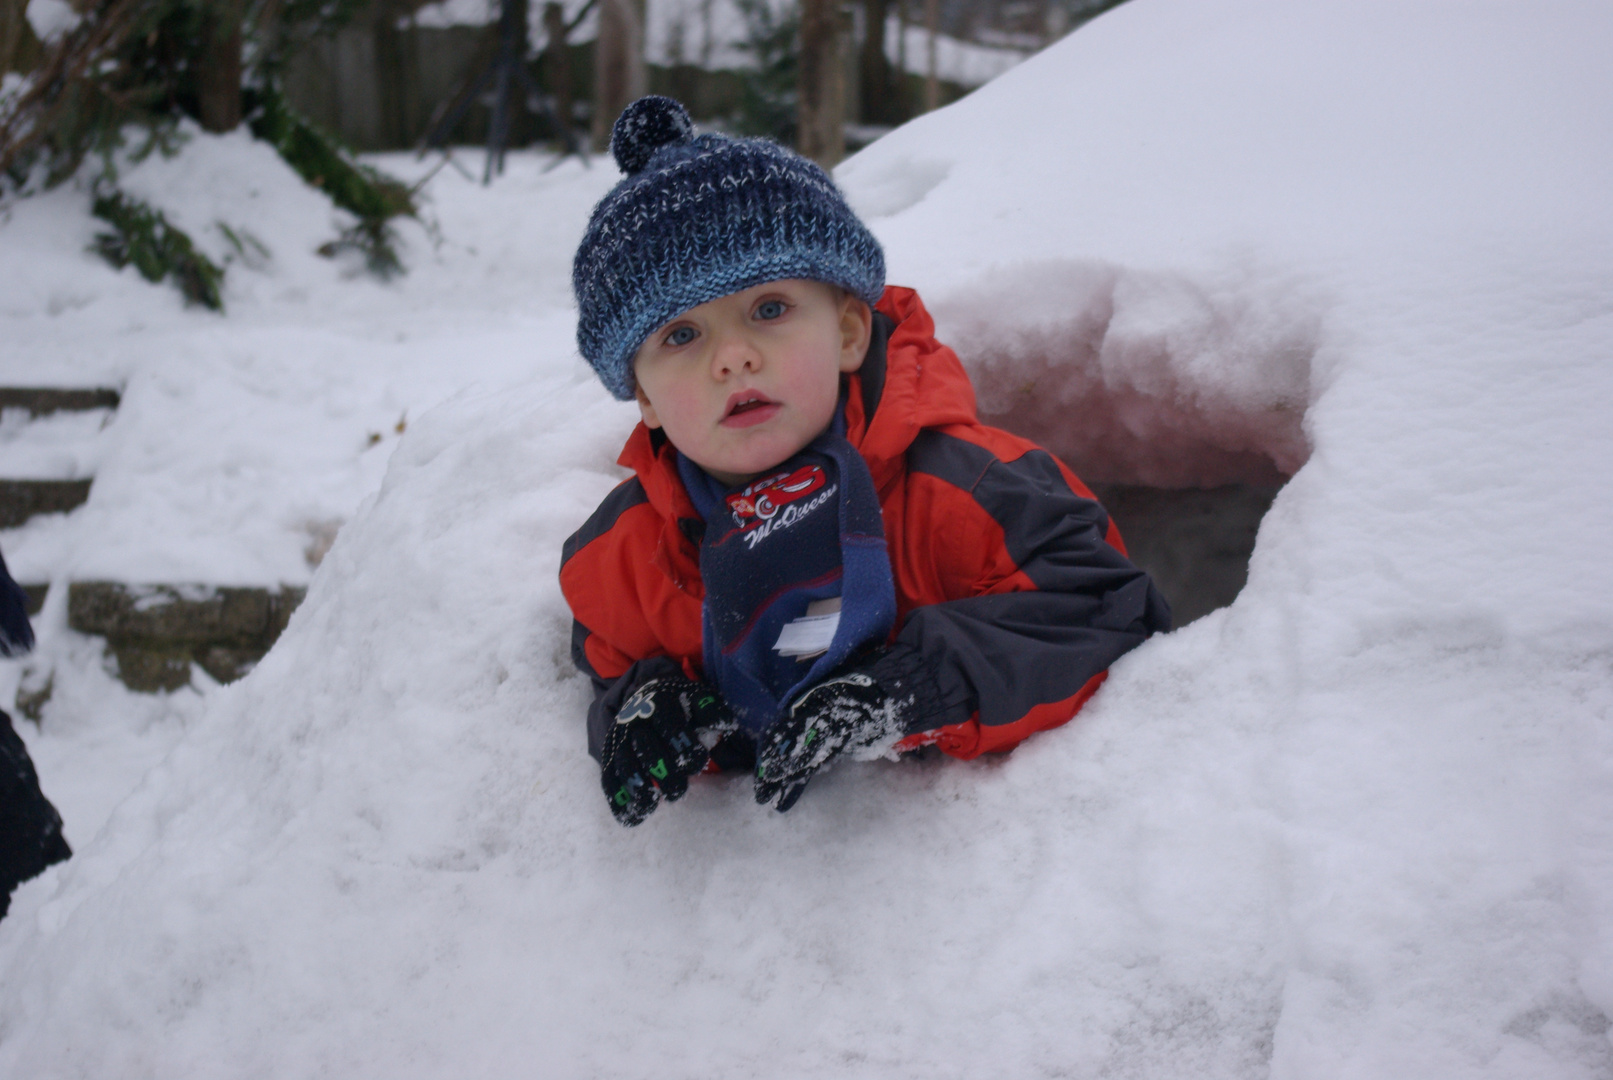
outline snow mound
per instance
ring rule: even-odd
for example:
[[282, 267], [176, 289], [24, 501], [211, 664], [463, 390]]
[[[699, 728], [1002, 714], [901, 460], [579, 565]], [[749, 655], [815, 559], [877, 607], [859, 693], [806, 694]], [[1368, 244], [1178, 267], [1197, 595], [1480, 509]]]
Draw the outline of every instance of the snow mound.
[[[7, 942], [7, 971], [47, 991], [6, 996], [0, 1063], [39, 1076], [227, 1072], [385, 1075], [638, 1073], [649, 1044], [666, 1076], [731, 1076], [832, 1067], [851, 1076], [973, 1075], [1007, 1052], [1035, 1074], [1076, 1059], [1157, 1071], [1173, 1059], [1232, 1076], [1257, 1067], [1279, 1010], [1280, 980], [1263, 864], [1276, 841], [1266, 824], [1227, 838], [1216, 815], [1188, 833], [1157, 834], [1178, 798], [1242, 802], [1219, 787], [1256, 784], [1260, 742], [1234, 716], [1235, 680], [1227, 678], [1220, 724], [1175, 692], [1187, 669], [1170, 662], [1072, 728], [999, 762], [848, 765], [815, 784], [812, 798], [784, 817], [756, 808], [744, 776], [698, 785], [686, 800], [629, 833], [609, 819], [577, 724], [589, 691], [569, 665], [569, 620], [552, 573], [557, 545], [615, 480], [599, 467], [631, 411], [569, 373], [551, 373], [520, 394], [458, 398], [419, 420], [399, 447], [381, 491], [341, 534], [281, 643], [246, 681], [226, 689], [62, 876], [59, 888]], [[989, 1042], [955, 1023], [958, 986], [968, 985], [994, 1032]], [[1075, 965], [1106, 1005], [1075, 1020], [1063, 974]], [[1177, 906], [1184, 864], [1195, 879], [1201, 914], [1182, 922]], [[738, 1007], [741, 1018], [715, 1061], [710, 1046]], [[1128, 716], [1141, 707], [1159, 718], [1141, 732]], [[1223, 956], [1205, 957], [1191, 943], [1214, 939]], [[37, 1040], [63, 1023], [78, 1036]], [[1092, 940], [1079, 924], [1108, 927]]]
[[[520, 154], [490, 193], [452, 168], [440, 169], [422, 191], [423, 219], [394, 221], [407, 274], [381, 283], [350, 262], [316, 254], [352, 220], [248, 132], [209, 136], [190, 125], [178, 155], [122, 163], [118, 185], [184, 229], [226, 272], [223, 315], [185, 306], [177, 288], [145, 282], [132, 266], [116, 272], [89, 249], [104, 224], [89, 215], [90, 192], [75, 183], [8, 205], [0, 223], [0, 384], [121, 387], [122, 405], [72, 468], [95, 479], [88, 503], [71, 517], [39, 516], [0, 539], [13, 572], [32, 582], [58, 578], [270, 586], [305, 583], [313, 570], [308, 552], [377, 488], [403, 425], [465, 386], [524, 383], [538, 358], [580, 366], [571, 341], [569, 260], [592, 204], [615, 179], [614, 170], [567, 163], [544, 175], [546, 161]], [[411, 180], [434, 165], [397, 154], [381, 166]], [[17, 441], [14, 477], [40, 472]], [[0, 423], [0, 466], [14, 460]], [[34, 422], [27, 441], [41, 443], [49, 425]]]
[[[893, 280], [921, 288], [977, 373], [986, 405], [1109, 467], [1181, 482], [1297, 467], [1266, 518], [1239, 601], [1125, 657], [1080, 719], [997, 760], [849, 764], [826, 775], [783, 817], [753, 806], [745, 777], [703, 783], [635, 831], [611, 822], [582, 742], [583, 681], [569, 669], [569, 621], [555, 581], [560, 543], [621, 475], [611, 463], [631, 419], [561, 347], [563, 307], [534, 316], [505, 299], [563, 295], [563, 268], [447, 256], [430, 290], [401, 285], [356, 307], [258, 307], [249, 327], [307, 309], [356, 338], [432, 304], [549, 335], [520, 379], [454, 395], [408, 424], [377, 492], [342, 530], [281, 642], [249, 678], [211, 695], [177, 746], [72, 861], [22, 893], [0, 932], [0, 1075], [785, 1076], [1600, 1077], [1613, 1067], [1613, 574], [1610, 570], [1613, 226], [1609, 9], [1597, 2], [1508, 5], [1133, 0], [962, 102], [901, 129], [843, 167], [849, 190], [878, 189]], [[522, 218], [486, 214], [479, 242], [503, 253]], [[554, 240], [579, 227], [585, 207], [532, 225]], [[926, 162], [904, 188], [895, 161]]]

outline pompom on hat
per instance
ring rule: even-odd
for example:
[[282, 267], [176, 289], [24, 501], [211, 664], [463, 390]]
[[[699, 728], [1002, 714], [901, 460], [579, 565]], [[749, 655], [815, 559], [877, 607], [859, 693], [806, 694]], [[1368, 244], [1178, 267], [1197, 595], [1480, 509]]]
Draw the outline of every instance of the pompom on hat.
[[596, 207], [573, 261], [573, 287], [579, 307], [578, 348], [616, 398], [629, 401], [634, 395], [633, 355], [652, 331], [696, 305], [770, 281], [794, 278], [816, 280], [842, 287], [871, 305], [878, 301], [884, 286], [885, 265], [881, 247], [820, 166], [768, 140], [695, 133], [688, 113], [677, 100], [655, 95], [640, 98], [623, 111], [612, 131], [611, 152], [626, 176]]

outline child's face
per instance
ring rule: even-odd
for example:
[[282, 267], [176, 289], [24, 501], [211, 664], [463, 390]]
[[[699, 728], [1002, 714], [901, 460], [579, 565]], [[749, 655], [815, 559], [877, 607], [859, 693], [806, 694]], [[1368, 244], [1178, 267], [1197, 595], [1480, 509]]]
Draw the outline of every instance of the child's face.
[[662, 429], [676, 448], [724, 484], [735, 486], [793, 456], [829, 426], [838, 400], [840, 374], [860, 368], [871, 336], [871, 311], [865, 302], [820, 282], [792, 279], [767, 283], [699, 305], [654, 331], [634, 355], [636, 394], [646, 425]]

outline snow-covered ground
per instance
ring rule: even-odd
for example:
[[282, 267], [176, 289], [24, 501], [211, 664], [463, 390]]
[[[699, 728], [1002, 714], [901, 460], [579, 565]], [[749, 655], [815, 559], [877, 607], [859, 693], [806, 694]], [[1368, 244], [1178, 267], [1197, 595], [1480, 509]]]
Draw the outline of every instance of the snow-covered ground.
[[[787, 1076], [1601, 1077], [1613, 1068], [1613, 576], [1604, 553], [1613, 522], [1613, 202], [1612, 14], [1602, 2], [1448, 3], [1132, 0], [953, 107], [905, 126], [845, 164], [838, 176], [888, 247], [893, 280], [921, 288], [974, 372], [985, 411], [1045, 440], [1094, 477], [1187, 484], [1295, 473], [1263, 524], [1247, 587], [1235, 605], [1131, 653], [1078, 721], [995, 761], [848, 765], [822, 778], [788, 816], [758, 810], [743, 778], [707, 783], [630, 833], [606, 814], [580, 730], [587, 690], [568, 667], [569, 622], [554, 579], [560, 543], [619, 476], [612, 460], [635, 410], [609, 400], [572, 353], [566, 274], [572, 245], [610, 170], [522, 159], [487, 192], [444, 170], [429, 185], [437, 229], [407, 234], [409, 276], [381, 285], [307, 254], [334, 232], [329, 209], [246, 139], [196, 140], [177, 161], [146, 164], [128, 182], [203, 236], [217, 217], [255, 231], [274, 255], [232, 270], [222, 319], [81, 253], [94, 231], [80, 191], [16, 203], [0, 227], [0, 375], [7, 381], [127, 382], [126, 401], [95, 447], [92, 501], [69, 518], [0, 535], [7, 557], [54, 574], [170, 575], [193, 565], [243, 581], [303, 580], [308, 521], [347, 521], [280, 645], [241, 683], [143, 700], [119, 690], [47, 608], [41, 649], [74, 677], [28, 737], [79, 854], [20, 891], [0, 933], [0, 1075]], [[152, 764], [121, 804], [106, 793]]]
[[[341, 214], [282, 165], [272, 149], [242, 133], [217, 139], [196, 133], [178, 158], [152, 157], [123, 175], [122, 187], [160, 208], [227, 268], [224, 317], [185, 307], [177, 289], [146, 283], [132, 267], [115, 274], [87, 247], [105, 224], [87, 215], [87, 194], [69, 187], [10, 205], [0, 229], [0, 385], [124, 386], [122, 406], [93, 449], [80, 444], [78, 461], [96, 479], [89, 503], [70, 519], [40, 519], [0, 536], [12, 572], [23, 581], [59, 576], [137, 581], [199, 580], [217, 584], [304, 584], [312, 572], [304, 553], [319, 530], [342, 521], [377, 486], [402, 427], [436, 403], [473, 385], [488, 391], [530, 383], [535, 370], [552, 368], [591, 378], [571, 345], [569, 259], [590, 208], [616, 177], [607, 161], [586, 169], [573, 158], [545, 176], [539, 159], [518, 156], [498, 184], [486, 190], [449, 167], [439, 170], [424, 191], [428, 229], [407, 220], [399, 229], [410, 273], [384, 285], [350, 263], [323, 259], [314, 250], [340, 232]], [[22, 438], [19, 415], [0, 423], [0, 471], [16, 456], [44, 457], [42, 432]], [[245, 260], [230, 246], [220, 225], [261, 242], [270, 255]], [[380, 163], [407, 178], [425, 174], [434, 163], [399, 154]], [[86, 421], [58, 414], [51, 452], [65, 465], [68, 429]]]

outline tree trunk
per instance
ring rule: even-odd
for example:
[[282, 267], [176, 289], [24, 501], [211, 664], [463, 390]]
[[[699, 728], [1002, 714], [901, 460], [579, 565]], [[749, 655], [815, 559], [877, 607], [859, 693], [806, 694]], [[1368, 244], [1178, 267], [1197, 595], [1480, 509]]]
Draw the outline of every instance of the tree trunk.
[[829, 170], [844, 157], [844, 68], [840, 51], [840, 18], [836, 0], [803, 0], [801, 8], [801, 40], [798, 81], [798, 152]]
[[910, 23], [909, 10], [909, 0], [897, 0], [897, 60], [895, 66], [895, 92], [894, 97], [896, 122], [905, 122], [912, 118], [911, 90], [908, 77], [907, 30]]
[[232, 131], [241, 122], [242, 36], [243, 0], [211, 0], [204, 9], [201, 49], [196, 68], [198, 117], [204, 130], [219, 133]]
[[895, 122], [896, 117], [891, 67], [885, 53], [886, 27], [888, 12], [887, 0], [864, 0], [865, 20], [865, 33], [861, 55], [862, 118], [865, 123], [878, 124]]
[[646, 92], [647, 74], [644, 56], [644, 0], [600, 0], [598, 30], [595, 49], [595, 89], [593, 107], [592, 132], [595, 151], [606, 152], [615, 120], [626, 106]]
[[562, 129], [558, 134], [564, 151], [571, 149], [571, 140], [568, 134], [574, 121], [573, 112], [570, 59], [564, 13], [561, 3], [551, 0], [544, 7], [543, 20], [547, 38], [545, 62], [545, 75], [554, 98], [555, 118]]
[[939, 106], [938, 49], [939, 19], [939, 7], [938, 0], [926, 0], [925, 10], [927, 34], [927, 51], [925, 93], [925, 112], [935, 111]]
[[0, 76], [13, 69], [13, 57], [20, 42], [22, 27], [27, 24], [25, 12], [25, 0], [0, 0]]
[[41, 45], [26, 17], [27, 0], [0, 0], [0, 76], [9, 71], [24, 73], [32, 70], [39, 60]]
[[406, 6], [393, 0], [380, 0], [373, 6], [371, 28], [379, 104], [379, 128], [382, 145], [401, 147], [411, 145], [419, 136], [424, 124], [417, 102], [419, 77], [414, 35], [400, 28], [398, 23], [408, 15]]

